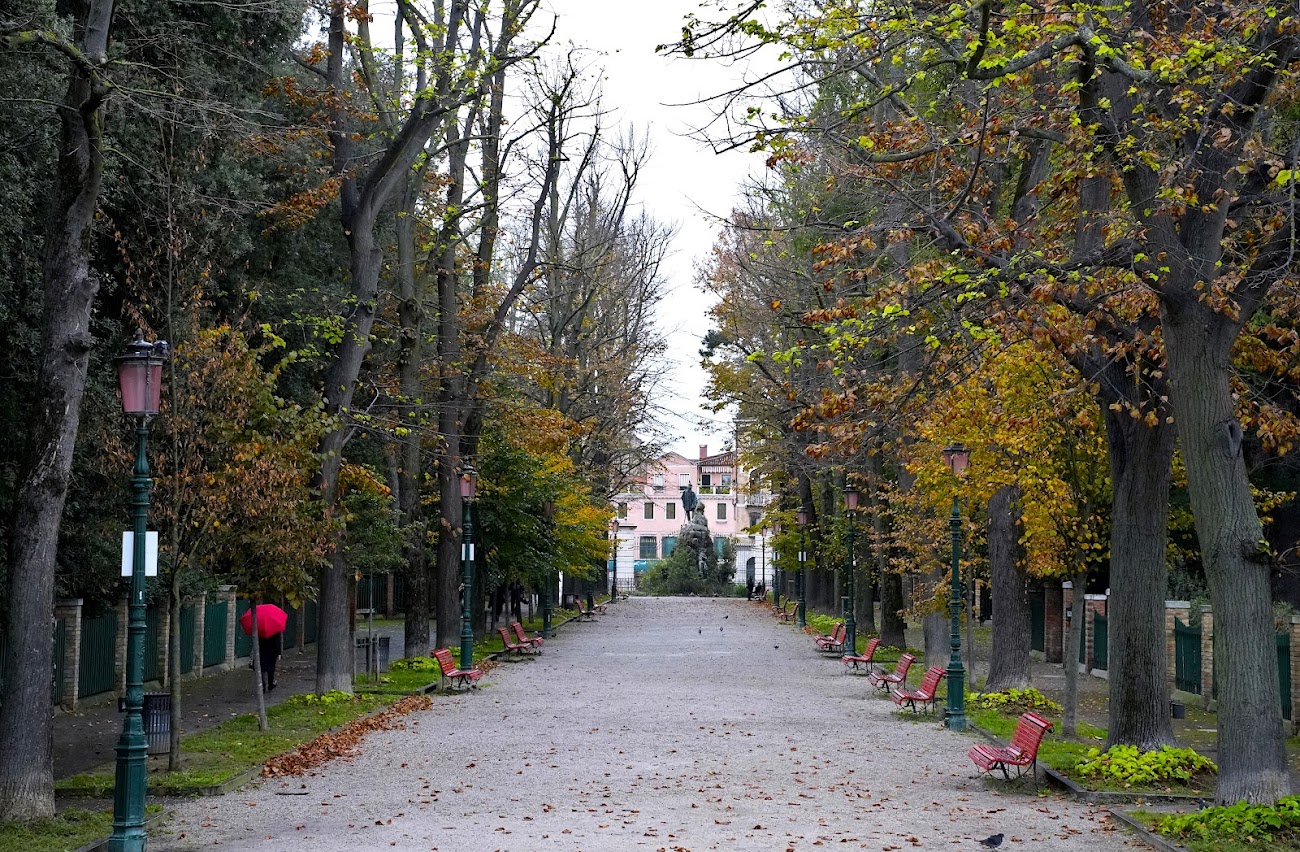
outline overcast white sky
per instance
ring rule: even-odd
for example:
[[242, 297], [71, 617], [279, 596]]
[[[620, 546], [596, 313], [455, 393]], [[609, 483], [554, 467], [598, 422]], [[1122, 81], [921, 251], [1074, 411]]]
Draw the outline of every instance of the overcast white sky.
[[[707, 119], [706, 108], [674, 106], [722, 91], [738, 81], [741, 70], [699, 60], [669, 59], [656, 54], [654, 46], [678, 39], [684, 17], [697, 8], [697, 0], [656, 0], [644, 4], [604, 0], [546, 0], [558, 18], [556, 42], [590, 47], [596, 54], [592, 59], [606, 69], [603, 102], [619, 122], [629, 122], [649, 133], [653, 157], [641, 177], [640, 197], [646, 210], [659, 221], [677, 223], [679, 233], [667, 271], [672, 294], [660, 307], [661, 328], [668, 333], [673, 370], [666, 392], [674, 395], [665, 404], [682, 416], [669, 427], [679, 434], [669, 445], [690, 458], [698, 454], [698, 445], [707, 443], [715, 453], [731, 435], [730, 415], [710, 415], [702, 408], [705, 377], [698, 365], [700, 341], [709, 324], [705, 313], [712, 300], [694, 286], [694, 265], [708, 255], [718, 226], [709, 218], [728, 215], [748, 172], [762, 168], [760, 157], [740, 151], [719, 155], [684, 134]], [[713, 431], [699, 427], [694, 421], [703, 416], [713, 420]]]

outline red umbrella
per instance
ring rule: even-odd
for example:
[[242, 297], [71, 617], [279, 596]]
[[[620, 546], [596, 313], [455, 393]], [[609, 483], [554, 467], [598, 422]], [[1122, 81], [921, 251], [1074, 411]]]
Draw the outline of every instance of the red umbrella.
[[[271, 604], [259, 604], [257, 608], [257, 626], [259, 638], [268, 638], [284, 631], [287, 625], [287, 614], [281, 607]], [[244, 633], [252, 635], [252, 610], [250, 609], [240, 617], [240, 623]]]

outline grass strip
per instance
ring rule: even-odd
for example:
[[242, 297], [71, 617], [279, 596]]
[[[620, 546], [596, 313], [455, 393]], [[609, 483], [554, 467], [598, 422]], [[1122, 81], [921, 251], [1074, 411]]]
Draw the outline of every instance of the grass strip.
[[112, 823], [112, 811], [95, 811], [72, 808], [59, 812], [54, 818], [27, 822], [0, 822], [0, 852], [68, 852], [110, 835]]
[[[325, 696], [303, 695], [293, 697], [267, 710], [269, 730], [260, 732], [254, 713], [236, 716], [208, 730], [182, 738], [182, 765], [178, 771], [167, 771], [165, 758], [151, 758], [148, 775], [149, 793], [172, 795], [194, 793], [222, 784], [278, 755], [309, 741], [326, 732], [388, 703], [393, 698], [372, 694], [348, 696], [344, 693], [330, 693]], [[114, 787], [114, 766], [109, 765], [56, 782], [56, 791], [72, 795], [107, 796]]]

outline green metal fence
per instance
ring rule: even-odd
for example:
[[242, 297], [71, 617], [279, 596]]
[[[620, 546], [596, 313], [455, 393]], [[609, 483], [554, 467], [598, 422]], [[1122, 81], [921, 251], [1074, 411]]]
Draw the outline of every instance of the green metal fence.
[[1093, 649], [1094, 669], [1103, 671], [1108, 670], [1108, 629], [1106, 616], [1099, 614], [1094, 614], [1093, 621]]
[[1280, 693], [1283, 718], [1291, 721], [1291, 690], [1292, 686], [1290, 664], [1290, 635], [1286, 632], [1276, 633], [1277, 661], [1280, 684]]
[[220, 664], [225, 661], [228, 601], [208, 601], [205, 606], [204, 624], [203, 665], [207, 667]]
[[85, 698], [113, 690], [116, 686], [115, 662], [117, 643], [117, 613], [111, 611], [95, 618], [83, 619], [80, 645], [79, 698]]
[[183, 605], [181, 611], [180, 638], [180, 674], [188, 674], [193, 670], [196, 623], [196, 611], [194, 605]]
[[304, 644], [311, 644], [315, 642], [317, 638], [318, 607], [316, 601], [309, 600], [304, 603], [303, 609], [305, 622], [304, 629]]
[[1175, 686], [1179, 691], [1201, 694], [1201, 647], [1202, 635], [1199, 627], [1191, 627], [1176, 618], [1174, 622], [1175, 672]]
[[1045, 652], [1045, 601], [1042, 593], [1039, 589], [1030, 595], [1031, 633], [1031, 650]]
[[160, 645], [165, 648], [166, 642], [166, 637], [161, 635], [161, 630], [163, 610], [158, 607], [149, 607], [146, 612], [143, 682], [158, 681], [162, 679], [161, 668], [159, 664], [159, 655]]
[[235, 647], [235, 657], [239, 658], [251, 656], [252, 650], [252, 635], [245, 633], [240, 624], [243, 615], [251, 609], [251, 603], [247, 600], [238, 600], [236, 608]]
[[299, 608], [289, 606], [288, 604], [284, 604], [284, 608], [287, 614], [287, 618], [286, 627], [283, 634], [282, 649], [286, 651], [297, 647], [297, 627], [299, 616]]
[[[52, 701], [55, 705], [61, 704], [65, 696], [65, 686], [64, 679], [65, 673], [67, 622], [61, 618], [56, 620], [54, 628], [53, 645], [53, 668]], [[3, 656], [3, 637], [0, 637], [0, 661]]]

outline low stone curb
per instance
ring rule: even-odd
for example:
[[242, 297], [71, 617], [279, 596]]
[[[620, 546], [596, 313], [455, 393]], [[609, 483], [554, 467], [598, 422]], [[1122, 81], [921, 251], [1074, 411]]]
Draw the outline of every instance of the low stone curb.
[[1140, 837], [1145, 842], [1161, 852], [1188, 852], [1184, 847], [1177, 845], [1150, 831], [1147, 827], [1127, 813], [1121, 810], [1113, 808], [1107, 808], [1111, 816], [1124, 825], [1131, 831]]

